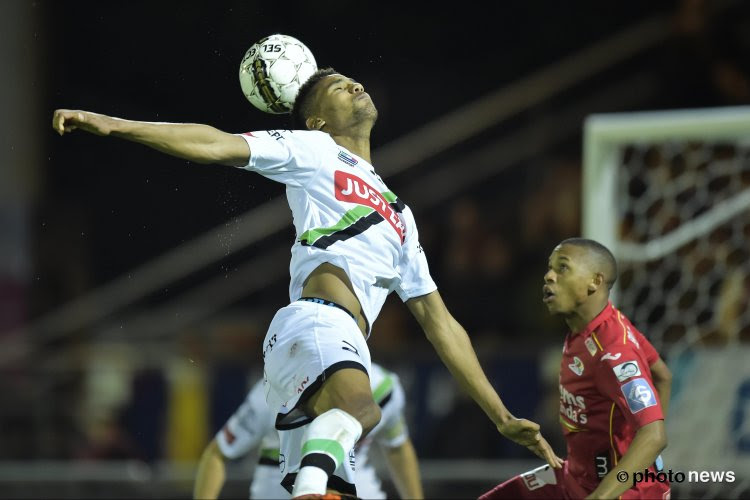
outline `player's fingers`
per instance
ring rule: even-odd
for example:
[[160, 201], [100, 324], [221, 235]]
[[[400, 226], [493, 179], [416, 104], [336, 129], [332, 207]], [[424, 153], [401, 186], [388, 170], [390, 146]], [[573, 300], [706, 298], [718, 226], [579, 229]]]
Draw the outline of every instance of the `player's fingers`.
[[52, 122], [53, 129], [61, 135], [64, 130], [64, 117], [63, 113], [58, 110], [54, 112], [53, 119], [53, 124]]
[[549, 444], [544, 438], [540, 438], [540, 440], [535, 446], [539, 452], [538, 455], [546, 461], [551, 467], [556, 468], [561, 468], [562, 464], [562, 460], [558, 457], [556, 455]]

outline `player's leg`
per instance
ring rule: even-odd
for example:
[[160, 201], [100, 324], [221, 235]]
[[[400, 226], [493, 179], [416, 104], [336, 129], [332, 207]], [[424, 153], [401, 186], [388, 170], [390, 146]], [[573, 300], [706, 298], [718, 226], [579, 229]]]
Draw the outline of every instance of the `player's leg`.
[[284, 481], [286, 485], [295, 484], [293, 495], [322, 494], [335, 483], [340, 487], [336, 489], [345, 493], [355, 493], [353, 447], [363, 432], [368, 432], [379, 420], [379, 408], [373, 400], [369, 383], [370, 356], [365, 340], [353, 319], [340, 309], [310, 302], [296, 302], [279, 311], [274, 319], [264, 342], [264, 355], [269, 405], [281, 406], [277, 422], [278, 431], [292, 431], [282, 438], [282, 451], [285, 462]]
[[[354, 483], [354, 459], [353, 448], [359, 438], [371, 430], [380, 421], [380, 407], [374, 402], [367, 374], [357, 369], [348, 368], [337, 371], [331, 375], [303, 406], [306, 414], [314, 417], [302, 438], [302, 445], [300, 469], [294, 484], [293, 497], [313, 493], [320, 493], [320, 488], [328, 483], [330, 489], [341, 491], [342, 487], [337, 484], [337, 480], [343, 472], [348, 483]], [[338, 469], [339, 475], [333, 475]], [[329, 484], [329, 477], [334, 479]]]
[[564, 493], [562, 478], [562, 472], [551, 468], [547, 464], [536, 469], [514, 477], [497, 486], [479, 497], [479, 500], [522, 499], [562, 499], [567, 497]]

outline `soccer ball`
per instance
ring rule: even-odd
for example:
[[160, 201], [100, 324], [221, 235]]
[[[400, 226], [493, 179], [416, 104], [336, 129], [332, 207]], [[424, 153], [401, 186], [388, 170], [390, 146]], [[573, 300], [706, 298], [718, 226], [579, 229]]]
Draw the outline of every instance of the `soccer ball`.
[[240, 65], [239, 78], [242, 90], [247, 99], [257, 108], [267, 113], [280, 114], [290, 112], [300, 87], [318, 68], [312, 52], [302, 42], [290, 36], [281, 34], [274, 34], [262, 39], [250, 47], [244, 56]]

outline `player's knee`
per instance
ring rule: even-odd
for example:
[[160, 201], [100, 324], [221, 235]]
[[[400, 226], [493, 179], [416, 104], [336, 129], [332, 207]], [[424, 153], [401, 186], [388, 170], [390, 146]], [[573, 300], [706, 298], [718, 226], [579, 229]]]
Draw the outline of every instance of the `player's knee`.
[[374, 401], [369, 393], [367, 397], [353, 398], [342, 409], [357, 419], [362, 427], [362, 436], [367, 435], [379, 422], [381, 418], [381, 412], [380, 408]]

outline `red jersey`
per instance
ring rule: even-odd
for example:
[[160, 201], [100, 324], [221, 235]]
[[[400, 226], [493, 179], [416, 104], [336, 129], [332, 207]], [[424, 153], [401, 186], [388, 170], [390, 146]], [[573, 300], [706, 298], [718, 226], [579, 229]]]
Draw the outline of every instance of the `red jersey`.
[[[565, 339], [559, 379], [560, 399], [560, 420], [567, 445], [567, 470], [565, 486], [569, 492], [583, 496], [593, 491], [601, 480], [618, 462], [627, 451], [638, 429], [647, 424], [664, 418], [649, 366], [659, 359], [658, 353], [648, 341], [610, 302], [601, 313], [589, 323], [583, 331], [577, 334], [569, 333]], [[642, 493], [647, 487], [651, 496], [654, 492], [654, 483], [641, 483], [629, 491], [630, 495]], [[666, 493], [669, 489], [669, 483], [658, 483]]]

